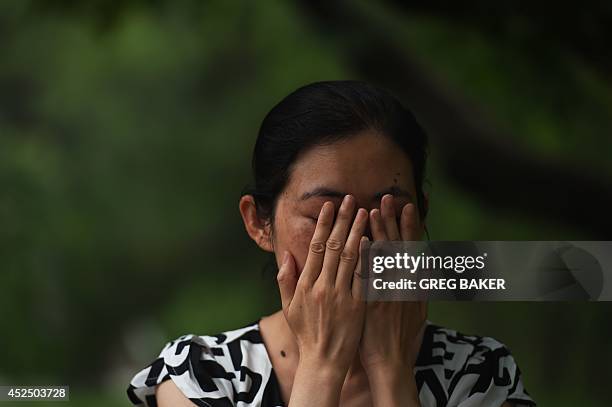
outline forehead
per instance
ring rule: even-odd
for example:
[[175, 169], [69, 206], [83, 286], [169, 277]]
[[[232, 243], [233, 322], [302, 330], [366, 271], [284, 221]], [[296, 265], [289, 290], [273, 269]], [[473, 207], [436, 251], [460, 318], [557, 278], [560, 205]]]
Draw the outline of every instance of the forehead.
[[389, 139], [374, 132], [365, 132], [329, 145], [313, 147], [300, 156], [293, 165], [286, 191], [290, 194], [296, 196], [314, 188], [327, 188], [352, 194], [356, 196], [369, 197], [383, 189], [395, 186], [414, 191], [414, 183], [412, 165], [408, 155]]

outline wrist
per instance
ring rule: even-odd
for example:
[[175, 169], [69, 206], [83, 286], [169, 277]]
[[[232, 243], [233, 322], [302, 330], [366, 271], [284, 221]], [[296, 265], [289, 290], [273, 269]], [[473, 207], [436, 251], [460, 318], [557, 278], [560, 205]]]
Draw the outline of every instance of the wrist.
[[419, 406], [418, 390], [416, 384], [413, 367], [401, 364], [392, 364], [382, 365], [372, 365], [366, 371], [375, 406]]
[[327, 358], [305, 357], [300, 357], [298, 364], [297, 371], [306, 374], [311, 374], [318, 377], [329, 383], [339, 382], [342, 384], [348, 371], [348, 366], [344, 366], [341, 364], [335, 363]]
[[311, 358], [300, 358], [294, 377], [289, 405], [300, 405], [337, 406], [339, 403], [342, 386], [347, 372], [340, 366], [330, 363], [326, 360]]
[[374, 363], [370, 363], [363, 366], [369, 378], [373, 380], [391, 380], [395, 378], [401, 378], [412, 377], [414, 374], [413, 366], [405, 363], [394, 361], [385, 361], [381, 360]]

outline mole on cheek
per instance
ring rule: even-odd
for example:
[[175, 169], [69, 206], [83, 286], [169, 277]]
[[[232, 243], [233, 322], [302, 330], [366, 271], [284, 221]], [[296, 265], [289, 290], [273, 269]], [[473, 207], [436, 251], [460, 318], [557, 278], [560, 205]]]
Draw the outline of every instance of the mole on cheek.
[[280, 353], [282, 357], [286, 357], [286, 354], [283, 349], [282, 351], [281, 349]]

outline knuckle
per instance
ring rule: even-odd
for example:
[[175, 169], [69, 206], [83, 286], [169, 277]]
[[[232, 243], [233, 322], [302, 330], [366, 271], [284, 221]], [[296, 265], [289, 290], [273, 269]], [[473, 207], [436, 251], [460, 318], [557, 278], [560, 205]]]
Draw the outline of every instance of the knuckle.
[[327, 240], [326, 245], [327, 249], [333, 251], [338, 251], [343, 248], [343, 243], [339, 240], [331, 238]]
[[328, 293], [327, 294], [327, 290], [323, 287], [314, 287], [312, 291], [312, 295], [315, 301], [319, 302], [323, 302], [326, 298]]
[[350, 211], [345, 208], [342, 208], [338, 213], [337, 218], [343, 220], [350, 220], [351, 216], [351, 215]]
[[318, 224], [319, 226], [328, 227], [332, 225], [333, 223], [333, 219], [330, 218], [320, 217], [318, 219]]
[[357, 256], [353, 250], [349, 250], [345, 248], [342, 252], [340, 257], [341, 261], [348, 263], [353, 263], [356, 259]]
[[317, 241], [315, 241], [310, 243], [310, 252], [316, 254], [323, 254], [325, 251], [325, 244], [321, 242]]
[[358, 298], [353, 298], [352, 305], [352, 311], [355, 313], [359, 313], [364, 311], [365, 309], [365, 302]]

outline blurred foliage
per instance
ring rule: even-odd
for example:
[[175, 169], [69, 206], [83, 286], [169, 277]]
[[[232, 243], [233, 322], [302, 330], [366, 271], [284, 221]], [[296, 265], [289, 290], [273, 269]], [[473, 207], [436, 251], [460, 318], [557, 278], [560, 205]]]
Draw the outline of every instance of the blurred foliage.
[[[30, 2], [13, 0], [0, 2], [0, 277], [0, 348], [6, 350], [0, 363], [0, 382], [9, 384], [71, 384], [74, 405], [128, 404], [123, 395], [130, 377], [156, 356], [164, 342], [184, 333], [211, 333], [244, 325], [279, 307], [274, 280], [261, 274], [268, 257], [256, 249], [243, 230], [237, 208], [240, 191], [250, 180], [250, 155], [260, 121], [273, 104], [299, 85], [318, 80], [357, 77], [339, 54], [337, 44], [321, 35], [302, 15], [300, 9], [285, 2], [157, 1]], [[382, 8], [373, 13], [452, 90], [486, 109], [487, 116], [536, 154], [558, 156], [596, 167], [602, 173], [610, 174], [612, 93], [609, 82], [580, 59], [557, 50], [545, 50], [536, 58], [522, 50], [530, 35], [517, 31], [515, 42], [500, 43], [473, 28], [430, 16], [397, 14]], [[432, 303], [429, 319], [462, 331], [493, 336], [510, 346], [524, 374], [525, 385], [541, 405], [595, 405], [609, 399], [606, 388], [612, 352], [607, 351], [610, 308], [608, 304], [544, 304], [534, 303], [460, 304]], [[586, 233], [558, 222], [541, 222], [525, 213], [502, 211], [475, 200], [448, 181], [441, 172], [432, 146], [429, 228], [433, 239], [509, 240], [514, 239], [590, 239]]]

